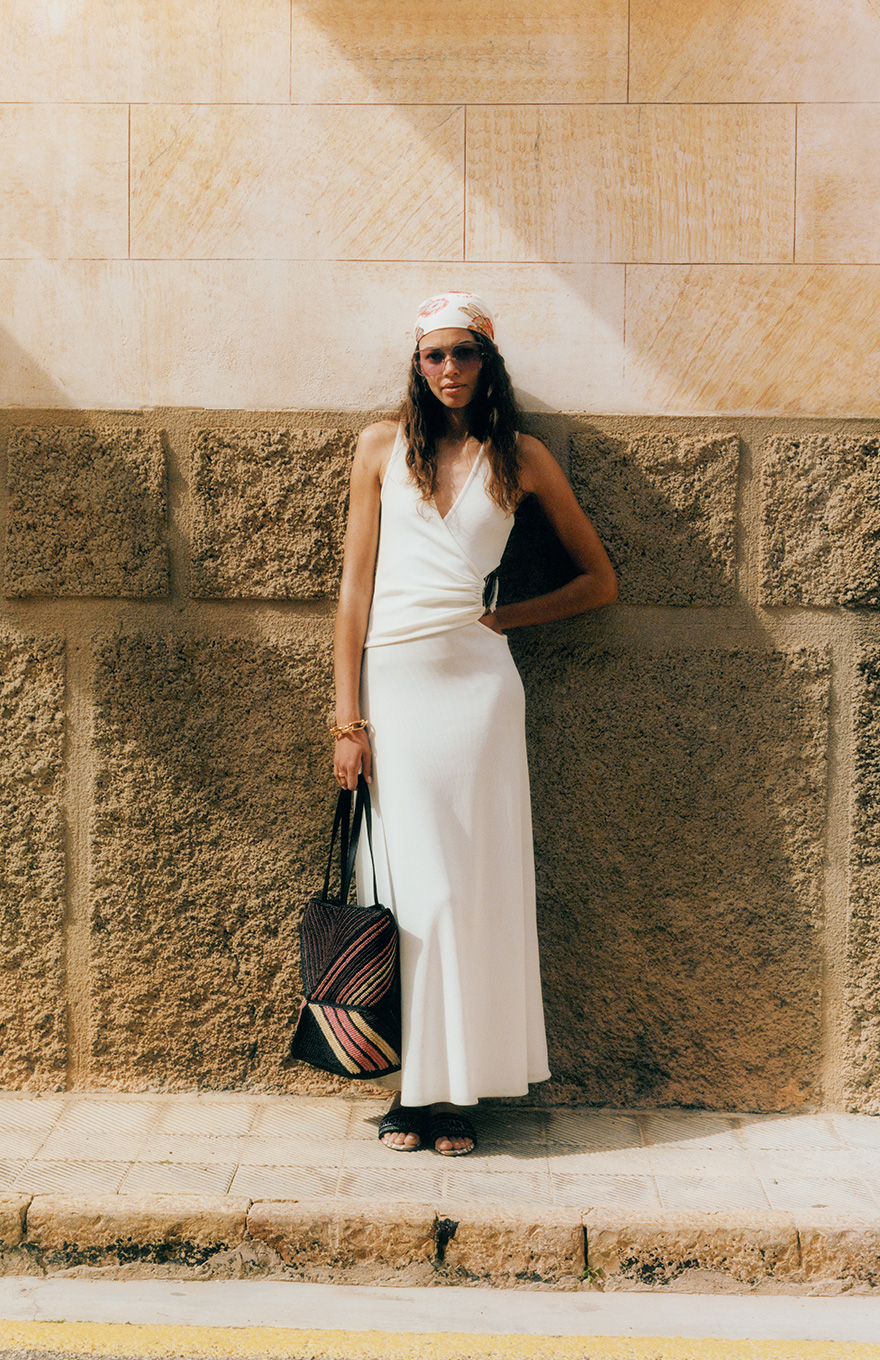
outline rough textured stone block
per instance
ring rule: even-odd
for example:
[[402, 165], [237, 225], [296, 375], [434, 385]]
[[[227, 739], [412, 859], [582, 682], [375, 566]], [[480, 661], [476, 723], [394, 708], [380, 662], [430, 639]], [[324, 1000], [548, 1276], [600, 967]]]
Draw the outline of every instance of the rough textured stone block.
[[589, 645], [589, 625], [573, 625], [511, 639], [527, 688], [544, 993], [554, 1078], [598, 1104], [655, 1106], [669, 1104], [756, 1109], [797, 1108], [810, 1098], [818, 1066], [820, 951], [816, 928], [821, 905], [828, 665], [823, 652], [744, 650], [639, 654]]
[[762, 482], [763, 499], [761, 531], [761, 599], [767, 605], [796, 605], [868, 607], [880, 606], [880, 439], [818, 435], [772, 437], [765, 443]]
[[293, 1087], [298, 1078], [281, 1070], [299, 997], [298, 920], [306, 899], [319, 883], [332, 803], [331, 745], [327, 732], [330, 649], [329, 621], [299, 625], [282, 644], [196, 636], [160, 637], [132, 634], [106, 639], [98, 648], [95, 684], [96, 803], [93, 821], [92, 971], [93, 1075], [98, 1081], [131, 1089], [150, 1087]]
[[650, 1286], [666, 1284], [690, 1269], [721, 1271], [745, 1283], [756, 1283], [769, 1277], [783, 1277], [797, 1273], [800, 1264], [797, 1228], [788, 1215], [762, 1210], [759, 1215], [739, 1212], [656, 1214], [634, 1211], [591, 1210], [584, 1216], [589, 1271], [601, 1271], [605, 1277], [616, 1277]]
[[66, 1029], [63, 962], [64, 864], [62, 789], [64, 675], [62, 645], [59, 641], [13, 638], [0, 636], [0, 729], [4, 735], [0, 749], [0, 1085], [11, 1088], [54, 1089], [63, 1086], [66, 1068]]
[[313, 598], [335, 594], [341, 569], [348, 480], [355, 439], [349, 432], [332, 429], [307, 430], [201, 431], [195, 440], [193, 477], [196, 511], [193, 551], [193, 593], [200, 597]]
[[849, 1029], [846, 1059], [847, 1096], [850, 1107], [863, 1113], [880, 1113], [880, 648], [866, 648], [858, 660], [853, 718], [855, 745], [855, 766], [850, 875], [850, 917], [847, 930], [847, 997], [849, 1008]]
[[99, 1251], [124, 1255], [144, 1249], [164, 1247], [198, 1251], [240, 1244], [245, 1238], [249, 1199], [230, 1196], [71, 1196], [37, 1195], [32, 1200], [27, 1216], [27, 1241], [41, 1251], [80, 1253]]
[[458, 1226], [445, 1247], [444, 1264], [452, 1271], [499, 1283], [552, 1281], [567, 1277], [582, 1278], [585, 1263], [584, 1232], [580, 1213], [560, 1206], [548, 1212], [511, 1211], [509, 1207], [476, 1207], [472, 1204], [457, 1206], [443, 1204], [443, 1217]]
[[873, 1216], [859, 1219], [851, 1215], [819, 1215], [814, 1213], [802, 1220], [796, 1214], [795, 1219], [799, 1235], [802, 1271], [807, 1278], [843, 1280], [874, 1285], [880, 1284], [880, 1218]]
[[365, 1263], [378, 1264], [396, 1268], [432, 1261], [435, 1254], [436, 1218], [433, 1208], [419, 1205], [345, 1202], [344, 1208], [325, 1202], [262, 1201], [253, 1205], [248, 1215], [248, 1231], [252, 1238], [266, 1243], [289, 1265], [296, 1267], [350, 1267]]
[[627, 439], [596, 433], [573, 434], [571, 441], [571, 477], [577, 496], [597, 530], [619, 573], [621, 602], [643, 605], [717, 605], [731, 602], [736, 595], [735, 514], [739, 452], [739, 436], [724, 434], [690, 437], [648, 432]]
[[99, 596], [156, 597], [168, 592], [168, 563], [165, 536], [166, 500], [164, 458], [160, 435], [135, 428], [88, 428], [60, 426], [19, 428], [10, 442], [8, 476], [9, 503], [4, 588], [8, 596]]

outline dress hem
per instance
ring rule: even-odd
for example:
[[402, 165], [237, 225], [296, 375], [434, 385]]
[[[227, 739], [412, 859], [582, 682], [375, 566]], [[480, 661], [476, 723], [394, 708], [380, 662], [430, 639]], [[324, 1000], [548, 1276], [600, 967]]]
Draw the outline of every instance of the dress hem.
[[[552, 1078], [552, 1073], [548, 1070], [546, 1076], [529, 1078], [525, 1089], [509, 1090], [484, 1090], [479, 1096], [462, 1099], [450, 1094], [437, 1095], [430, 1099], [414, 1100], [408, 1096], [404, 1103], [407, 1107], [422, 1108], [432, 1104], [447, 1103], [463, 1107], [476, 1106], [481, 1100], [500, 1099], [509, 1099], [527, 1096], [531, 1086], [540, 1084]], [[394, 1078], [400, 1074], [389, 1074], [387, 1078], [382, 1078], [373, 1083], [376, 1087], [392, 1092], [397, 1092], [402, 1089], [400, 1083], [394, 1084]]]

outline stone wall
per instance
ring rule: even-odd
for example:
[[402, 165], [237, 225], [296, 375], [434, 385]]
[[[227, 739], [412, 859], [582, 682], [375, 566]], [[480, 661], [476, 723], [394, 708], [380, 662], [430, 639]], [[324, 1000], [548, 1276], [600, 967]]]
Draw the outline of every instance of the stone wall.
[[[880, 1111], [878, 947], [880, 594], [876, 319], [880, 302], [880, 115], [876, 101], [880, 14], [872, 0], [761, 0], [683, 5], [677, 0], [502, 0], [432, 9], [417, 0], [82, 0], [40, 6], [0, 1], [0, 515], [5, 546], [1, 625], [0, 1084], [40, 1089], [62, 1086], [331, 1088], [313, 1075], [279, 1067], [297, 995], [295, 923], [328, 809], [329, 640], [353, 436], [366, 418], [400, 398], [417, 301], [448, 286], [484, 292], [529, 420], [564, 465], [620, 568], [621, 602], [600, 615], [511, 640], [527, 686], [554, 1098], [774, 1109], [824, 1104]], [[524, 506], [504, 567], [506, 595], [536, 593], [563, 578], [569, 566], [538, 511]]]
[[[878, 569], [876, 538], [879, 429], [864, 423], [530, 416], [530, 425], [558, 454], [621, 570], [621, 602], [595, 615], [510, 637], [528, 694], [543, 967], [554, 1082], [537, 1099], [770, 1110], [828, 1105], [880, 1111], [877, 803]], [[6, 544], [0, 654], [4, 803], [0, 849], [0, 1082], [10, 1088], [333, 1090], [333, 1081], [282, 1062], [298, 1000], [296, 920], [316, 880], [332, 797], [330, 645], [348, 462], [363, 414], [35, 412], [9, 414], [1, 423]], [[507, 599], [552, 587], [569, 569], [535, 506], [521, 510], [502, 573]]]

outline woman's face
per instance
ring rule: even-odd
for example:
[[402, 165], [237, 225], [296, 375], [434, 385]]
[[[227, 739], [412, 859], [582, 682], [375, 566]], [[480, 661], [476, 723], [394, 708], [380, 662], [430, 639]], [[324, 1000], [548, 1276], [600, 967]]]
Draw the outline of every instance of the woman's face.
[[472, 401], [479, 380], [482, 362], [481, 351], [472, 331], [459, 328], [448, 328], [429, 332], [418, 341], [419, 368], [434, 396], [448, 409], [463, 409]]

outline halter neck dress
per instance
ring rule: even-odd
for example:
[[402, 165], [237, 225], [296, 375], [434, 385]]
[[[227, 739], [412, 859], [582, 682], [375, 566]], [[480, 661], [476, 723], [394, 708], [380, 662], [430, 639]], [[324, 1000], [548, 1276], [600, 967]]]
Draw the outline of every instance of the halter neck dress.
[[[498, 566], [514, 520], [487, 493], [488, 463], [482, 448], [463, 487], [446, 517], [422, 497], [409, 475], [400, 428], [382, 485], [380, 533], [373, 595], [362, 668], [362, 713], [369, 719], [374, 758], [372, 794], [379, 900], [394, 911], [400, 930], [403, 1009], [403, 1072], [383, 1080], [410, 1107], [445, 1101], [467, 1106], [484, 1097], [520, 1095], [549, 1077], [539, 970], [531, 815], [524, 724], [524, 693], [505, 638], [481, 623], [484, 578]], [[373, 900], [362, 871], [359, 875], [360, 901]]]

